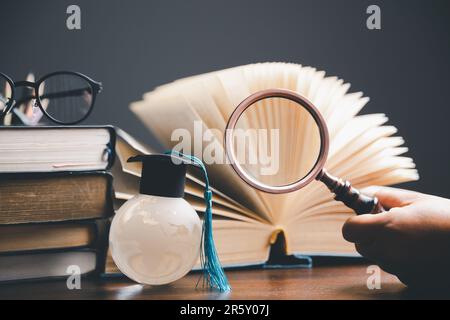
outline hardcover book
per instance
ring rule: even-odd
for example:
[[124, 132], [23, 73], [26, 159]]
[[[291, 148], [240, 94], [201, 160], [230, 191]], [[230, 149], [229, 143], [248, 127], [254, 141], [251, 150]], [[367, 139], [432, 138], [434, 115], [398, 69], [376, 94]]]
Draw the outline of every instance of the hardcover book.
[[12, 224], [91, 219], [110, 217], [113, 213], [112, 175], [104, 171], [93, 171], [95, 172], [23, 173], [6, 173], [0, 174], [0, 224]]
[[0, 173], [13, 172], [49, 172], [106, 170], [111, 166], [114, 159], [115, 132], [112, 126], [37, 126], [33, 127], [19, 126], [0, 126]]
[[99, 275], [105, 271], [106, 252], [109, 226], [109, 219], [101, 220], [59, 224], [57, 223], [28, 225], [15, 225], [1, 226], [0, 230], [7, 233], [1, 235], [0, 258], [0, 282], [31, 280], [41, 280], [49, 278], [65, 278], [72, 274], [71, 268], [76, 267], [82, 276]]

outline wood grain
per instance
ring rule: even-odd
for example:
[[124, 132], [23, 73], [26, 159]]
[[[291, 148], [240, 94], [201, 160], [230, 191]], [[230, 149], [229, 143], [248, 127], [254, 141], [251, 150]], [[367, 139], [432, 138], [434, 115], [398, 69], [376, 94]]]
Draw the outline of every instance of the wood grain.
[[[194, 299], [261, 299], [265, 300], [276, 299], [398, 299], [437, 298], [442, 297], [434, 292], [413, 292], [400, 283], [396, 277], [383, 272], [381, 277], [382, 281], [380, 290], [369, 290], [366, 285], [368, 275], [366, 265], [343, 265], [339, 266], [331, 266], [315, 267], [311, 269], [267, 269], [235, 270], [227, 272], [233, 291], [227, 294], [201, 289], [195, 289], [195, 284], [201, 274], [193, 273], [169, 285], [156, 287], [139, 285], [125, 278], [115, 278], [91, 280], [82, 280], [82, 290], [67, 290], [65, 281], [54, 281], [6, 284], [0, 285], [0, 299], [181, 299], [185, 300]], [[443, 298], [450, 298], [449, 293]]]

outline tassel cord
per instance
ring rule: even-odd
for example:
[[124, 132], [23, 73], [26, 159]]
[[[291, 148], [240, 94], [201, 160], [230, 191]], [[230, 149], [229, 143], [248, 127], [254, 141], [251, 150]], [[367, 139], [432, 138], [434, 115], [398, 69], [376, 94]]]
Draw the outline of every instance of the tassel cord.
[[[196, 166], [201, 168], [205, 181], [205, 187], [204, 198], [206, 207], [203, 221], [202, 232], [202, 238], [200, 252], [200, 259], [203, 272], [202, 283], [204, 287], [205, 283], [211, 288], [215, 288], [222, 292], [231, 291], [230, 285], [220, 262], [215, 245], [213, 237], [212, 224], [212, 192], [209, 186], [209, 180], [206, 168], [202, 161], [196, 157], [173, 151], [169, 151], [165, 153], [174, 155], [188, 160]], [[200, 278], [196, 285], [199, 286]]]

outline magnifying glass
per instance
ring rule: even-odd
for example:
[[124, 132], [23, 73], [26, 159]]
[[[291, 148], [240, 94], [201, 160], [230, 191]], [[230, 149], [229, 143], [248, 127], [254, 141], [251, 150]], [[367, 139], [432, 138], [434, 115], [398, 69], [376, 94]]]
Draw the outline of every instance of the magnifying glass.
[[225, 133], [225, 149], [232, 166], [237, 174], [249, 185], [264, 192], [276, 194], [289, 193], [304, 187], [314, 180], [322, 181], [335, 195], [335, 199], [342, 202], [358, 214], [378, 213], [384, 210], [376, 197], [372, 197], [362, 194], [347, 181], [332, 176], [324, 167], [329, 151], [329, 135], [326, 123], [319, 111], [312, 103], [298, 93], [283, 89], [269, 89], [254, 93], [241, 102], [234, 111], [228, 121]]

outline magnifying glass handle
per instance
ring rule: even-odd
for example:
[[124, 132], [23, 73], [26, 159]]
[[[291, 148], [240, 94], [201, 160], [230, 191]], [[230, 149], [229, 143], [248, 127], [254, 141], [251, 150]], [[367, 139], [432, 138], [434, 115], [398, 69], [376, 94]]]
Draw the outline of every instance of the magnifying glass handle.
[[335, 195], [335, 199], [344, 203], [348, 207], [354, 210], [357, 215], [366, 214], [372, 214], [379, 213], [385, 211], [383, 207], [379, 201], [377, 197], [371, 197], [360, 193], [357, 189], [353, 187], [349, 181], [344, 181], [331, 175], [330, 175], [324, 168], [317, 178], [319, 180], [323, 182]]

